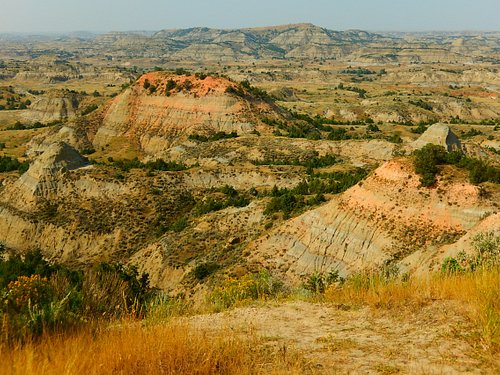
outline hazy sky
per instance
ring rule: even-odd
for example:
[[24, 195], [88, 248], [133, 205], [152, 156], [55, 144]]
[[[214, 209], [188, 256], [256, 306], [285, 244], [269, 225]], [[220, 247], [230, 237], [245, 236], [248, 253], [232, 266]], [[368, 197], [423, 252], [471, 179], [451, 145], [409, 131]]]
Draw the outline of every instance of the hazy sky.
[[309, 22], [325, 27], [338, 30], [351, 29], [409, 31], [434, 30], [500, 30], [500, 0], [284, 0], [142, 0], [0, 0], [0, 32], [60, 32], [81, 30], [90, 31], [157, 30], [167, 28], [182, 28], [200, 26], [223, 28], [251, 27], [303, 22]]

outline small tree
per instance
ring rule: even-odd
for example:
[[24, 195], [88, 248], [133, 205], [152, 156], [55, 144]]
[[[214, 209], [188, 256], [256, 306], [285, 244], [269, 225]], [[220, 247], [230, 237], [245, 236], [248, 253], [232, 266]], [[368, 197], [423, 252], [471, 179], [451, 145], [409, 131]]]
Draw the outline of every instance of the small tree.
[[428, 144], [421, 149], [414, 152], [414, 165], [416, 173], [421, 175], [420, 181], [423, 186], [427, 187], [432, 185], [436, 182], [435, 176], [438, 171], [437, 165], [444, 162], [446, 159], [446, 151], [443, 146], [439, 146], [432, 144]]

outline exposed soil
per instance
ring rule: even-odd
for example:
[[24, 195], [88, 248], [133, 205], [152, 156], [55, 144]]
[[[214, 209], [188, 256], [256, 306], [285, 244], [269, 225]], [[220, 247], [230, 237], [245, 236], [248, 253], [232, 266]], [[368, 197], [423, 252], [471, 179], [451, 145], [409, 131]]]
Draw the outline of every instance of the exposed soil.
[[457, 312], [459, 307], [451, 302], [436, 302], [419, 309], [408, 307], [397, 310], [375, 310], [370, 308], [352, 309], [345, 305], [319, 304], [303, 302], [292, 302], [275, 306], [268, 304], [261, 306], [240, 308], [221, 313], [185, 318], [196, 327], [205, 330], [228, 328], [244, 335], [255, 334], [262, 339], [262, 345], [269, 346], [286, 356], [288, 351], [299, 351], [319, 374], [496, 374], [500, 369], [500, 364], [486, 354], [482, 348], [472, 347], [467, 338], [475, 329]]

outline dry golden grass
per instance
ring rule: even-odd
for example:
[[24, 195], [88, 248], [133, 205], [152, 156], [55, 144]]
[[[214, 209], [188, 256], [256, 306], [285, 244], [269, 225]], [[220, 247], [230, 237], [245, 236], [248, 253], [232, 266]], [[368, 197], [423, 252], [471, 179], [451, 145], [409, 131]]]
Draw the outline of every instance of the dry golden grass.
[[446, 275], [435, 274], [412, 279], [405, 281], [398, 280], [388, 281], [377, 275], [362, 275], [350, 280], [341, 287], [330, 287], [325, 294], [325, 298], [329, 301], [343, 304], [366, 305], [376, 308], [397, 308], [405, 306], [413, 306], [417, 308], [435, 300], [450, 300], [459, 302], [463, 308], [463, 314], [469, 318], [477, 328], [478, 341], [494, 353], [500, 354], [500, 267], [490, 269], [482, 269], [475, 272]]
[[148, 327], [144, 327], [135, 323], [112, 327], [96, 333], [90, 329], [70, 335], [44, 337], [39, 342], [13, 348], [0, 348], [1, 367], [0, 374], [17, 374], [21, 375], [40, 374], [83, 374], [87, 375], [98, 374], [262, 374], [288, 374], [301, 373], [301, 360], [296, 356], [289, 356], [285, 359], [281, 355], [263, 349], [255, 337], [238, 337], [229, 331], [203, 332], [184, 325], [178, 325], [173, 323]]

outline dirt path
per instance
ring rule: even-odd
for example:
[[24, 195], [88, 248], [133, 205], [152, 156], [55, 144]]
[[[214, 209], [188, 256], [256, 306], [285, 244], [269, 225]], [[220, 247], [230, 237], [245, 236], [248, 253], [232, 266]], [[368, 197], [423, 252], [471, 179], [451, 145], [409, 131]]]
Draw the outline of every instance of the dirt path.
[[471, 329], [470, 325], [458, 315], [453, 313], [454, 309], [451, 303], [436, 302], [418, 310], [407, 308], [400, 310], [374, 310], [367, 308], [355, 310], [347, 310], [331, 305], [302, 302], [293, 302], [274, 306], [248, 307], [226, 312], [189, 318], [190, 323], [201, 329], [229, 328], [236, 332], [244, 334], [254, 333], [261, 338], [264, 344], [280, 348], [288, 348], [297, 350], [322, 374], [397, 374], [498, 374], [499, 369], [488, 363], [480, 349], [473, 348], [464, 337]]

